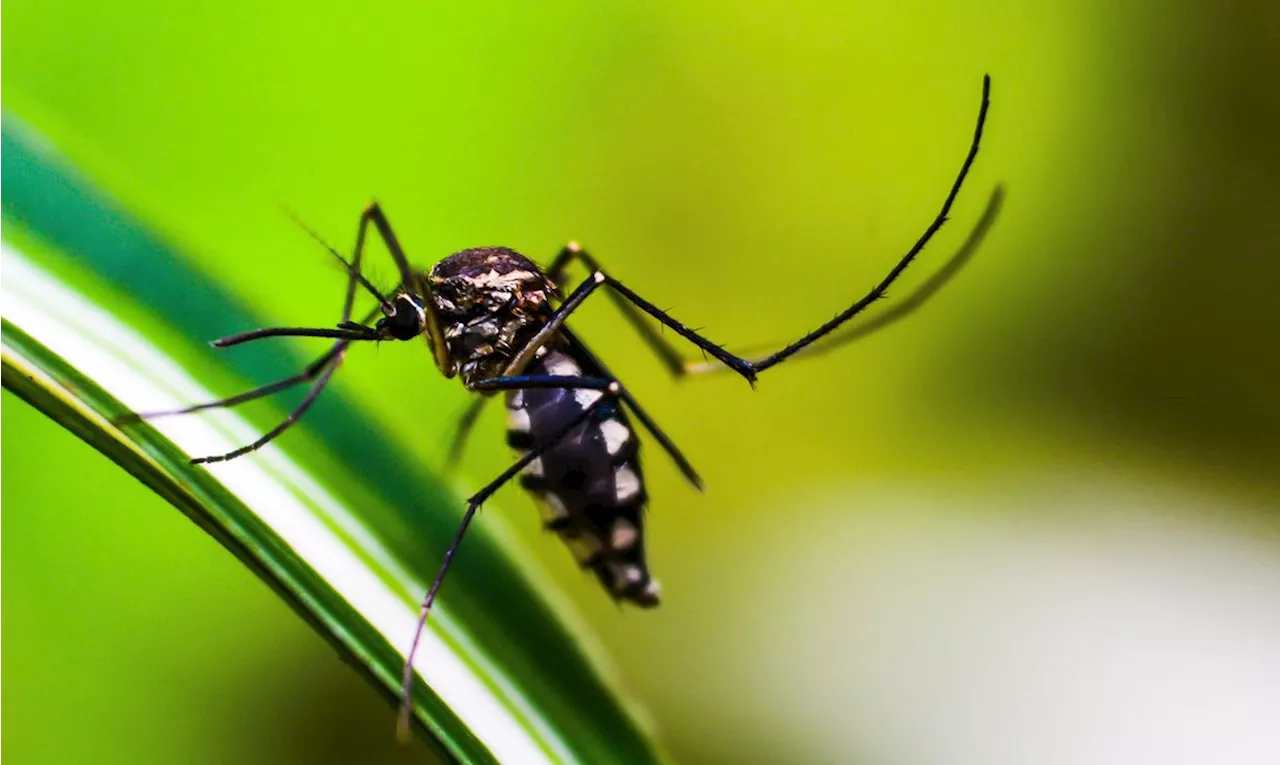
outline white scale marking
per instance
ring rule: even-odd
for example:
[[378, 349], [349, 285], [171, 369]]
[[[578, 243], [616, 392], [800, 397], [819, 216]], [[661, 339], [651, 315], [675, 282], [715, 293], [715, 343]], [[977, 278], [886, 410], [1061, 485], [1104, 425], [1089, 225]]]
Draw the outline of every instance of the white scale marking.
[[640, 568], [632, 564], [626, 564], [611, 562], [610, 568], [613, 579], [613, 586], [615, 591], [620, 593], [639, 583], [644, 580], [644, 575]]
[[559, 352], [552, 352], [548, 357], [545, 367], [547, 374], [555, 376], [577, 376], [581, 375], [581, 369], [572, 359]]
[[507, 417], [508, 427], [512, 432], [527, 433], [530, 431], [530, 418], [526, 409], [520, 407], [518, 408], [508, 408]]
[[624, 518], [619, 518], [615, 523], [611, 532], [611, 548], [615, 550], [623, 550], [631, 548], [638, 540], [638, 530], [634, 524]]
[[610, 456], [618, 454], [630, 438], [630, 430], [621, 422], [615, 419], [610, 419], [600, 423], [599, 427], [604, 438], [607, 451]]
[[615, 494], [618, 501], [623, 502], [635, 497], [640, 492], [640, 482], [636, 473], [627, 464], [617, 468], [615, 475]]

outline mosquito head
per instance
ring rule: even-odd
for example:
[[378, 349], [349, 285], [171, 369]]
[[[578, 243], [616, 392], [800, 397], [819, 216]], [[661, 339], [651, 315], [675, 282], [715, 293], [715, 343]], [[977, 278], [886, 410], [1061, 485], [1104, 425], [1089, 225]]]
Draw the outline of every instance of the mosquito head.
[[398, 340], [409, 340], [423, 333], [427, 328], [427, 320], [426, 309], [421, 298], [409, 293], [399, 293], [383, 307], [384, 315], [376, 324], [376, 329], [382, 334]]

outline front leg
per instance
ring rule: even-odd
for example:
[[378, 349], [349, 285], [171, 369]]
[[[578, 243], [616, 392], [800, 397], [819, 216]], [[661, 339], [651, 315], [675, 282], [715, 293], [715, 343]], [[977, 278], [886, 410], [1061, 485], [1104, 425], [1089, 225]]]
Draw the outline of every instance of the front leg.
[[[725, 368], [705, 361], [697, 363], [686, 360], [670, 341], [654, 329], [652, 325], [634, 305], [617, 294], [610, 291], [610, 298], [628, 323], [633, 327], [671, 375], [677, 378]], [[553, 282], [560, 284], [569, 265], [579, 261], [594, 273], [603, 270], [596, 258], [576, 241], [571, 241], [562, 248], [548, 270], [548, 275]]]
[[649, 314], [735, 371], [754, 384], [755, 371], [747, 360], [738, 357], [680, 323], [602, 271], [597, 270], [566, 299], [534, 337], [530, 339], [506, 367], [503, 376], [514, 376], [524, 370], [542, 347], [560, 332], [566, 320], [595, 290], [604, 285], [642, 311]]
[[[615, 295], [615, 302], [621, 299], [665, 325], [753, 384], [758, 374], [786, 360], [827, 336], [885, 296], [888, 289], [901, 275], [943, 225], [977, 155], [989, 107], [990, 77], [984, 77], [981, 102], [973, 137], [959, 171], [939, 211], [917, 241], [880, 282], [862, 297], [815, 330], [763, 358], [754, 361], [729, 352], [700, 334], [690, 329], [598, 268], [585, 282], [566, 299], [547, 324], [521, 351], [507, 368], [506, 374], [518, 374], [532, 359], [537, 350], [559, 331], [568, 315], [600, 286], [607, 285]], [[687, 363], [662, 342], [651, 343], [672, 372], [681, 375], [688, 373]], [[552, 266], [551, 273], [557, 273], [575, 257], [594, 264], [580, 249], [571, 243]], [[653, 338], [652, 329], [646, 327], [641, 317], [628, 318], [648, 338]]]

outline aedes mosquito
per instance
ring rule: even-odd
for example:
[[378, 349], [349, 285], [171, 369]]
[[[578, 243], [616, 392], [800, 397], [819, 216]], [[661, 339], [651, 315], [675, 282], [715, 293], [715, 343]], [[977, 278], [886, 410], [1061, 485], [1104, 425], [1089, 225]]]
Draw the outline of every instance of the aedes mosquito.
[[[459, 376], [467, 390], [481, 394], [464, 415], [450, 454], [455, 458], [487, 398], [500, 391], [506, 395], [508, 443], [522, 456], [472, 497], [422, 603], [419, 621], [405, 659], [400, 720], [405, 731], [410, 717], [414, 657], [431, 608], [453, 558], [478, 508], [496, 491], [516, 476], [539, 504], [546, 526], [561, 537], [581, 565], [595, 574], [611, 597], [647, 608], [658, 605], [660, 590], [646, 563], [643, 512], [647, 499], [632, 416], [652, 435], [691, 484], [701, 489], [701, 481], [690, 463], [618, 380], [564, 322], [591, 294], [603, 288], [672, 374], [682, 376], [715, 369], [733, 370], [754, 386], [757, 375], [809, 348], [812, 352], [863, 335], [889, 322], [890, 317], [841, 336], [827, 336], [881, 298], [943, 224], [977, 154], [989, 105], [990, 77], [984, 77], [981, 103], [972, 142], [942, 208], [916, 243], [871, 291], [826, 323], [776, 352], [755, 359], [733, 354], [667, 314], [608, 274], [594, 257], [576, 243], [568, 243], [546, 270], [512, 249], [486, 246], [453, 253], [426, 272], [413, 270], [381, 207], [372, 203], [361, 215], [351, 261], [325, 245], [347, 270], [348, 279], [341, 321], [333, 328], [285, 327], [257, 329], [219, 339], [212, 345], [226, 347], [270, 337], [315, 337], [336, 339], [334, 344], [300, 373], [232, 397], [179, 410], [135, 415], [148, 418], [235, 406], [309, 381], [310, 390], [286, 419], [254, 442], [224, 454], [192, 459], [193, 464], [226, 461], [253, 451], [273, 440], [304, 415], [328, 383], [352, 342], [425, 339], [438, 369], [447, 377]], [[362, 256], [370, 225], [377, 231], [395, 262], [401, 280], [390, 292], [381, 291], [362, 276]], [[651, 325], [651, 318], [691, 343], [715, 361], [691, 363]], [[560, 290], [567, 268], [577, 261], [592, 272], [567, 298]], [[357, 286], [376, 299], [378, 306], [359, 321], [351, 321]], [[915, 308], [941, 284], [938, 277], [904, 303], [892, 320]], [[985, 229], [999, 202], [998, 189], [979, 228]]]

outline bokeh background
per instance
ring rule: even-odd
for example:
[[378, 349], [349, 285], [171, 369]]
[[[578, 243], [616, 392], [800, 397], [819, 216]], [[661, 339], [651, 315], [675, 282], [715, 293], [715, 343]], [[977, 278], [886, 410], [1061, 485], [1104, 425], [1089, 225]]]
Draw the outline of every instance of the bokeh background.
[[[265, 7], [255, 3], [25, 2], [4, 5], [3, 106], [53, 139], [84, 171], [272, 321], [329, 324], [343, 278], [279, 210], [284, 203], [343, 247], [369, 198], [381, 200], [413, 257], [425, 265], [461, 247], [505, 243], [544, 261], [568, 238], [581, 239], [633, 288], [732, 347], [791, 338], [824, 320], [872, 285], [918, 235], [939, 206], [969, 140], [984, 71], [994, 80], [988, 140], [948, 225], [895, 294], [903, 295], [958, 248], [998, 182], [1009, 189], [1003, 212], [968, 268], [916, 317], [836, 354], [777, 368], [753, 391], [736, 378], [673, 383], [606, 304], [585, 310], [576, 324], [697, 463], [708, 487], [699, 495], [650, 447], [652, 561], [667, 594], [659, 612], [618, 611], [539, 528], [530, 502], [512, 489], [485, 515], [501, 514], [592, 623], [676, 759], [687, 762], [1269, 762], [1280, 756], [1280, 353], [1280, 155], [1277, 151], [1280, 7], [1272, 3], [706, 3], [692, 4], [504, 3], [465, 8], [381, 1]], [[328, 762], [413, 760], [424, 752], [393, 745], [389, 709], [269, 590], [188, 521], [81, 443], [4, 393], [4, 753], [19, 762]], [[388, 346], [352, 356], [339, 382], [429, 467], [437, 466], [465, 395], [418, 348]], [[463, 482], [482, 483], [508, 460], [497, 412], [489, 413], [460, 471]]]

